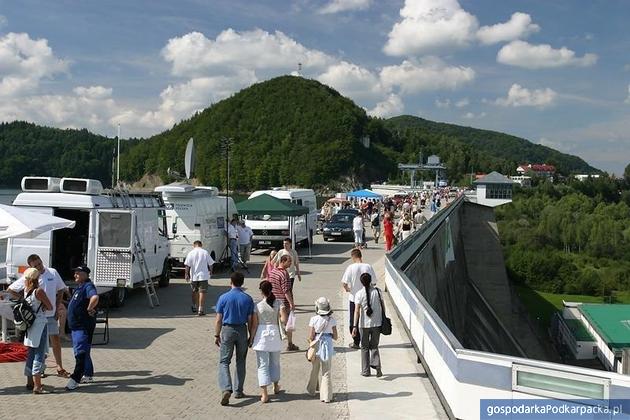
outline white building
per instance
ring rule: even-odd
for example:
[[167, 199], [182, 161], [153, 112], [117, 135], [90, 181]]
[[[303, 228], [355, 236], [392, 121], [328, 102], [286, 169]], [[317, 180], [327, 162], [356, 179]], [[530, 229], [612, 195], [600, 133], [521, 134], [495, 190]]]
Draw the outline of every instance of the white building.
[[495, 171], [494, 171], [473, 182], [476, 187], [476, 191], [475, 200], [477, 204], [493, 207], [512, 202], [512, 197], [514, 181]]
[[523, 187], [526, 188], [531, 187], [531, 176], [519, 175], [517, 176], [510, 176], [509, 178], [519, 184]]

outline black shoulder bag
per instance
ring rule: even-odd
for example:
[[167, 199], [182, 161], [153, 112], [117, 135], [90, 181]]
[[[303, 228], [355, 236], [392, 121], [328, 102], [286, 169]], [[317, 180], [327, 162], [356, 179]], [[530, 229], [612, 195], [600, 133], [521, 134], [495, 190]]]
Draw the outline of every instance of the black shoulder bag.
[[391, 335], [392, 331], [392, 326], [391, 321], [388, 317], [387, 319], [383, 300], [380, 291], [378, 287], [376, 287], [377, 292], [378, 292], [382, 310], [382, 317], [381, 334], [386, 335]]

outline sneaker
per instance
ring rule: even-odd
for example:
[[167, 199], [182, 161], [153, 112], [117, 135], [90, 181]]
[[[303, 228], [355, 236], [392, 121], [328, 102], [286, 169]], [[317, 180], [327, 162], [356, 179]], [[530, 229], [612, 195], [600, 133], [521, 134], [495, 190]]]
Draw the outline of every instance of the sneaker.
[[196, 306], [194, 305], [192, 305], [191, 308], [192, 313], [194, 314], [198, 312]]
[[67, 389], [65, 390], [71, 391], [77, 389], [79, 385], [74, 379], [70, 378], [65, 388]]
[[289, 343], [287, 347], [287, 351], [298, 351], [301, 349], [298, 346], [292, 343]]
[[94, 382], [93, 377], [89, 376], [83, 376], [80, 382], [81, 384], [85, 384], [92, 383]]
[[354, 349], [360, 349], [360, 346], [353, 342], [349, 344], [349, 348]]
[[383, 375], [382, 370], [379, 368], [377, 368], [376, 377], [382, 377]]
[[222, 406], [226, 406], [229, 404], [229, 400], [231, 395], [231, 391], [223, 391], [222, 396], [220, 403]]
[[234, 393], [234, 398], [237, 399], [241, 399], [246, 397], [244, 393], [242, 392], [238, 392], [238, 391]]

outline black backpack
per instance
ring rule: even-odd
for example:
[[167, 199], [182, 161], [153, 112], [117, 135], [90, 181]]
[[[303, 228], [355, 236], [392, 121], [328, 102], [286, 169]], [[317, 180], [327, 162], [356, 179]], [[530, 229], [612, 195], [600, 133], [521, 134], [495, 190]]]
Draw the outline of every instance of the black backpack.
[[20, 298], [13, 301], [15, 302], [12, 308], [14, 317], [14, 321], [15, 327], [17, 331], [27, 331], [33, 324], [36, 318], [36, 314], [38, 313], [42, 306], [41, 302], [38, 309], [35, 312], [29, 302], [26, 300], [36, 289], [29, 292], [25, 298]]

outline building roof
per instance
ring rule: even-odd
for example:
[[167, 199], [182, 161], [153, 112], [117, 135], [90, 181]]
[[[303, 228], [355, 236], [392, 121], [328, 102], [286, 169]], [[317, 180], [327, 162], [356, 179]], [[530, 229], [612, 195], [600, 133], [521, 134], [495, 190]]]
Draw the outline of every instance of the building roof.
[[583, 322], [581, 320], [575, 319], [565, 318], [564, 320], [567, 325], [571, 331], [576, 341], [588, 341], [592, 342], [596, 340], [592, 335], [587, 329]]
[[555, 166], [546, 164], [522, 164], [517, 167], [517, 171], [519, 169], [526, 171], [530, 170], [534, 172], [555, 172], [556, 170]]
[[516, 182], [499, 173], [494, 171], [489, 174], [473, 182], [475, 184], [510, 184], [510, 185]]
[[583, 304], [578, 307], [580, 311], [597, 332], [606, 342], [612, 349], [619, 350], [626, 347], [630, 347], [630, 304]]

